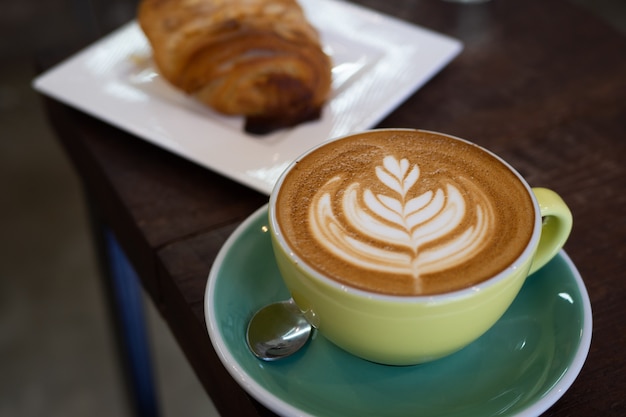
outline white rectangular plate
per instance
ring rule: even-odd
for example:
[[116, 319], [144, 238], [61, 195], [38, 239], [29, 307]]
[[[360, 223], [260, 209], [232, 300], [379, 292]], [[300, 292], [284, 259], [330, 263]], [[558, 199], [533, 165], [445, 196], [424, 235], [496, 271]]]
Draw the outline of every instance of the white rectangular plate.
[[245, 134], [243, 117], [223, 117], [169, 85], [158, 73], [151, 58], [150, 46], [136, 22], [132, 21], [37, 78], [33, 86], [41, 92], [101, 119], [152, 143], [266, 194], [270, 192], [280, 173], [301, 153], [325, 140], [352, 132], [371, 128], [445, 66], [462, 50], [462, 44], [457, 40], [350, 3], [337, 0], [299, 0], [312, 24], [320, 31], [325, 50], [333, 60], [333, 83], [332, 94], [319, 120], [264, 136]]

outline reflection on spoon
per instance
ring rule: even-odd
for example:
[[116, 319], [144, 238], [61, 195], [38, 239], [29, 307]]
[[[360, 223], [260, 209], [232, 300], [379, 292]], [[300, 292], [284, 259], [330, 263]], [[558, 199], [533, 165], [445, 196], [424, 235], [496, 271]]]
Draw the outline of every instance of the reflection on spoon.
[[251, 351], [257, 358], [267, 361], [271, 361], [289, 356], [298, 351], [305, 345], [311, 334], [312, 328], [291, 298], [285, 301], [275, 303], [265, 306], [255, 313], [248, 325], [246, 337], [247, 343]]

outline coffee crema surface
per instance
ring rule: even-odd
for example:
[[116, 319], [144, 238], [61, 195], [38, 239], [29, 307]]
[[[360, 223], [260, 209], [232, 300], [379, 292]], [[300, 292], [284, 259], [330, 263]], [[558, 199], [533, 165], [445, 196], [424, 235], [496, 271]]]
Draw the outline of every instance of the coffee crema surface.
[[533, 203], [524, 185], [515, 174], [499, 160], [475, 145], [436, 133], [407, 130], [381, 130], [362, 133], [331, 142], [309, 153], [296, 163], [283, 180], [276, 202], [276, 217], [283, 236], [293, 251], [311, 267], [339, 283], [375, 293], [406, 296], [440, 294], [470, 287], [499, 273], [512, 263], [525, 249], [531, 237], [535, 220]]

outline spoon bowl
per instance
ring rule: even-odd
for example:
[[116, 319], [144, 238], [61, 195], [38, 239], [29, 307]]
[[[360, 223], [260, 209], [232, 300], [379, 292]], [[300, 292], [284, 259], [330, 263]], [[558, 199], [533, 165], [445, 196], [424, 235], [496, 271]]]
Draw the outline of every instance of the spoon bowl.
[[249, 348], [256, 357], [265, 361], [271, 361], [287, 357], [299, 351], [308, 341], [312, 332], [312, 328], [298, 308], [293, 300], [291, 299], [268, 305], [257, 311], [248, 324], [246, 335], [246, 340]]

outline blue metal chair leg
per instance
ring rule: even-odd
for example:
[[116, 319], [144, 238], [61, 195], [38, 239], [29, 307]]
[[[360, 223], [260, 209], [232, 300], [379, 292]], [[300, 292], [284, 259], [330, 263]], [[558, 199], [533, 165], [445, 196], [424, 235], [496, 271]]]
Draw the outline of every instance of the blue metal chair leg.
[[103, 239], [101, 247], [105, 272], [108, 279], [104, 280], [106, 285], [117, 335], [119, 347], [134, 410], [137, 416], [154, 417], [159, 417], [159, 411], [145, 320], [142, 295], [139, 279], [118, 243], [113, 233], [107, 229], [102, 229]]

